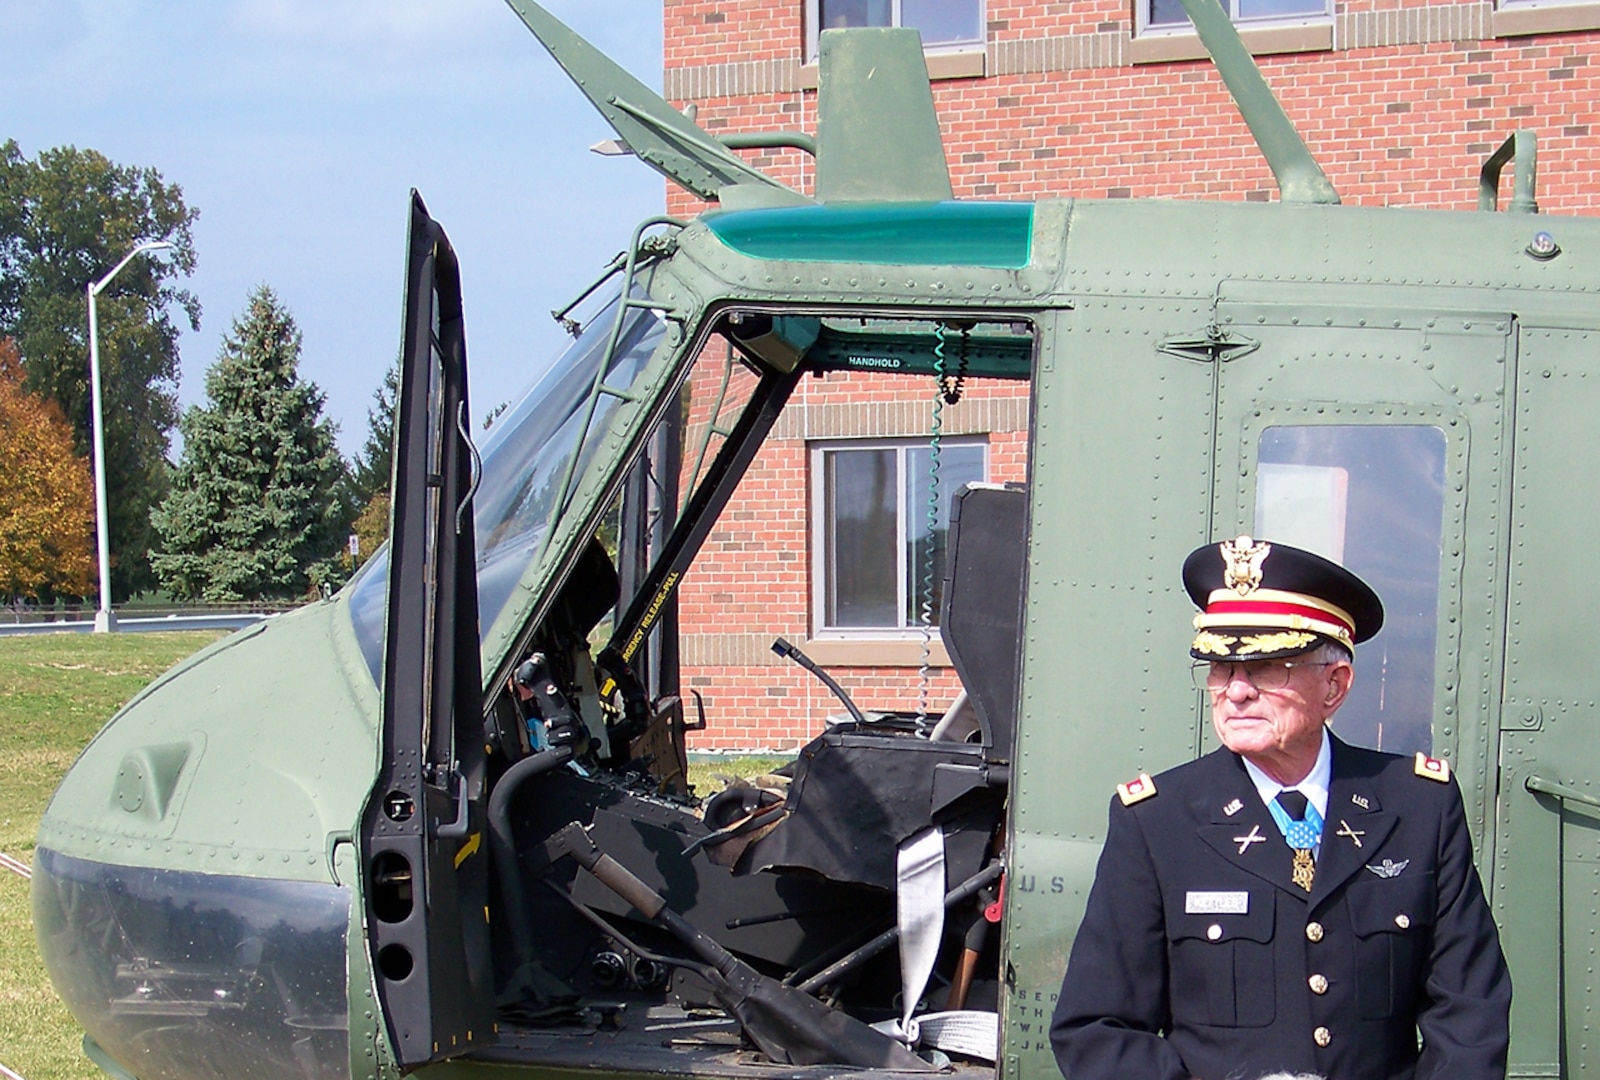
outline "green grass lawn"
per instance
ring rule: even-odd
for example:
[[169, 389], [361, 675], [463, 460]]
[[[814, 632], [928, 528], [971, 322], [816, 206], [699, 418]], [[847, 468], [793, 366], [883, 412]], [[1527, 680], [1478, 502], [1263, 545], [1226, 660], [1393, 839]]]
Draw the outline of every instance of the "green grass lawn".
[[[59, 634], [0, 638], [0, 851], [31, 866], [38, 822], [56, 784], [82, 748], [117, 708], [159, 673], [221, 635], [216, 632], [109, 635]], [[80, 1046], [81, 1031], [51, 989], [36, 949], [31, 920], [28, 881], [0, 867], [0, 1062], [28, 1080], [104, 1080], [104, 1075], [83, 1056]]]
[[689, 761], [688, 776], [695, 795], [701, 798], [708, 798], [723, 789], [730, 778], [747, 779], [769, 773], [793, 760], [793, 756], [745, 755], [708, 755], [693, 756]]

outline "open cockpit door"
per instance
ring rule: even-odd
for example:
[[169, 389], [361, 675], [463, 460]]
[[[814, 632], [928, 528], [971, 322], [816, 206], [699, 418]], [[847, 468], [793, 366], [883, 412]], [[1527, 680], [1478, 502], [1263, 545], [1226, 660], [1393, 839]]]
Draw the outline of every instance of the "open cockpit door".
[[479, 1048], [493, 1040], [493, 984], [487, 920], [487, 847], [483, 842], [484, 751], [472, 495], [477, 472], [468, 419], [464, 338], [458, 266], [446, 235], [413, 192], [400, 379], [397, 404], [382, 694], [382, 762], [362, 823], [363, 870], [369, 947], [376, 987], [397, 1060], [403, 1071]]

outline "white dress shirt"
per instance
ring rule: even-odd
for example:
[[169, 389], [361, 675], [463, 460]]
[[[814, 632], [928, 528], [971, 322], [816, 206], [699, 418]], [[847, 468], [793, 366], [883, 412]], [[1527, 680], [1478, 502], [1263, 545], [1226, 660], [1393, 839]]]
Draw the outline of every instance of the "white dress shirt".
[[1331, 743], [1326, 726], [1323, 727], [1321, 744], [1317, 759], [1310, 772], [1300, 783], [1287, 788], [1270, 778], [1266, 773], [1246, 758], [1244, 765], [1264, 804], [1271, 805], [1282, 790], [1298, 790], [1306, 796], [1309, 804], [1315, 807], [1322, 818], [1326, 819], [1331, 778]]

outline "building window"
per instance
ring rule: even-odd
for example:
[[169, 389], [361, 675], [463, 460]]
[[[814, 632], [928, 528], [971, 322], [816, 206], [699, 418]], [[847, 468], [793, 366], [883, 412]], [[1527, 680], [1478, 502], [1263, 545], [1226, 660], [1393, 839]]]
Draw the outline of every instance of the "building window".
[[[1234, 23], [1241, 25], [1284, 25], [1331, 18], [1332, 10], [1330, 0], [1221, 0]], [[1141, 22], [1140, 31], [1190, 31], [1191, 24], [1179, 0], [1140, 0], [1138, 7]]]
[[[931, 454], [927, 439], [819, 443], [812, 446], [814, 578], [817, 633], [870, 636], [893, 636], [920, 627], [924, 600], [931, 605], [931, 622], [936, 625], [942, 596], [945, 542], [951, 498], [965, 484], [987, 478], [987, 444], [980, 438], [945, 438], [940, 447], [935, 518], [930, 526]], [[931, 560], [931, 592], [926, 586]]]
[[806, 0], [807, 54], [812, 61], [817, 57], [817, 40], [820, 29], [851, 27], [909, 27], [920, 31], [924, 48], [932, 50], [981, 48], [985, 44], [983, 0]]

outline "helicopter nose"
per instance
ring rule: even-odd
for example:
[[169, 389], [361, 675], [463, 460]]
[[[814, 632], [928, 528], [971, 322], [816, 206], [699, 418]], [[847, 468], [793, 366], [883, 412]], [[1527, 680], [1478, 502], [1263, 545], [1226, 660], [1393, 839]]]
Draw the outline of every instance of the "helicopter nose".
[[224, 1076], [249, 1080], [286, 1077], [322, 1080], [350, 1075], [346, 946], [350, 890], [329, 884], [122, 866], [67, 856], [41, 846], [35, 851], [32, 904], [40, 950], [54, 986], [87, 1034], [86, 1051], [103, 1053], [131, 1075], [192, 1078]]

